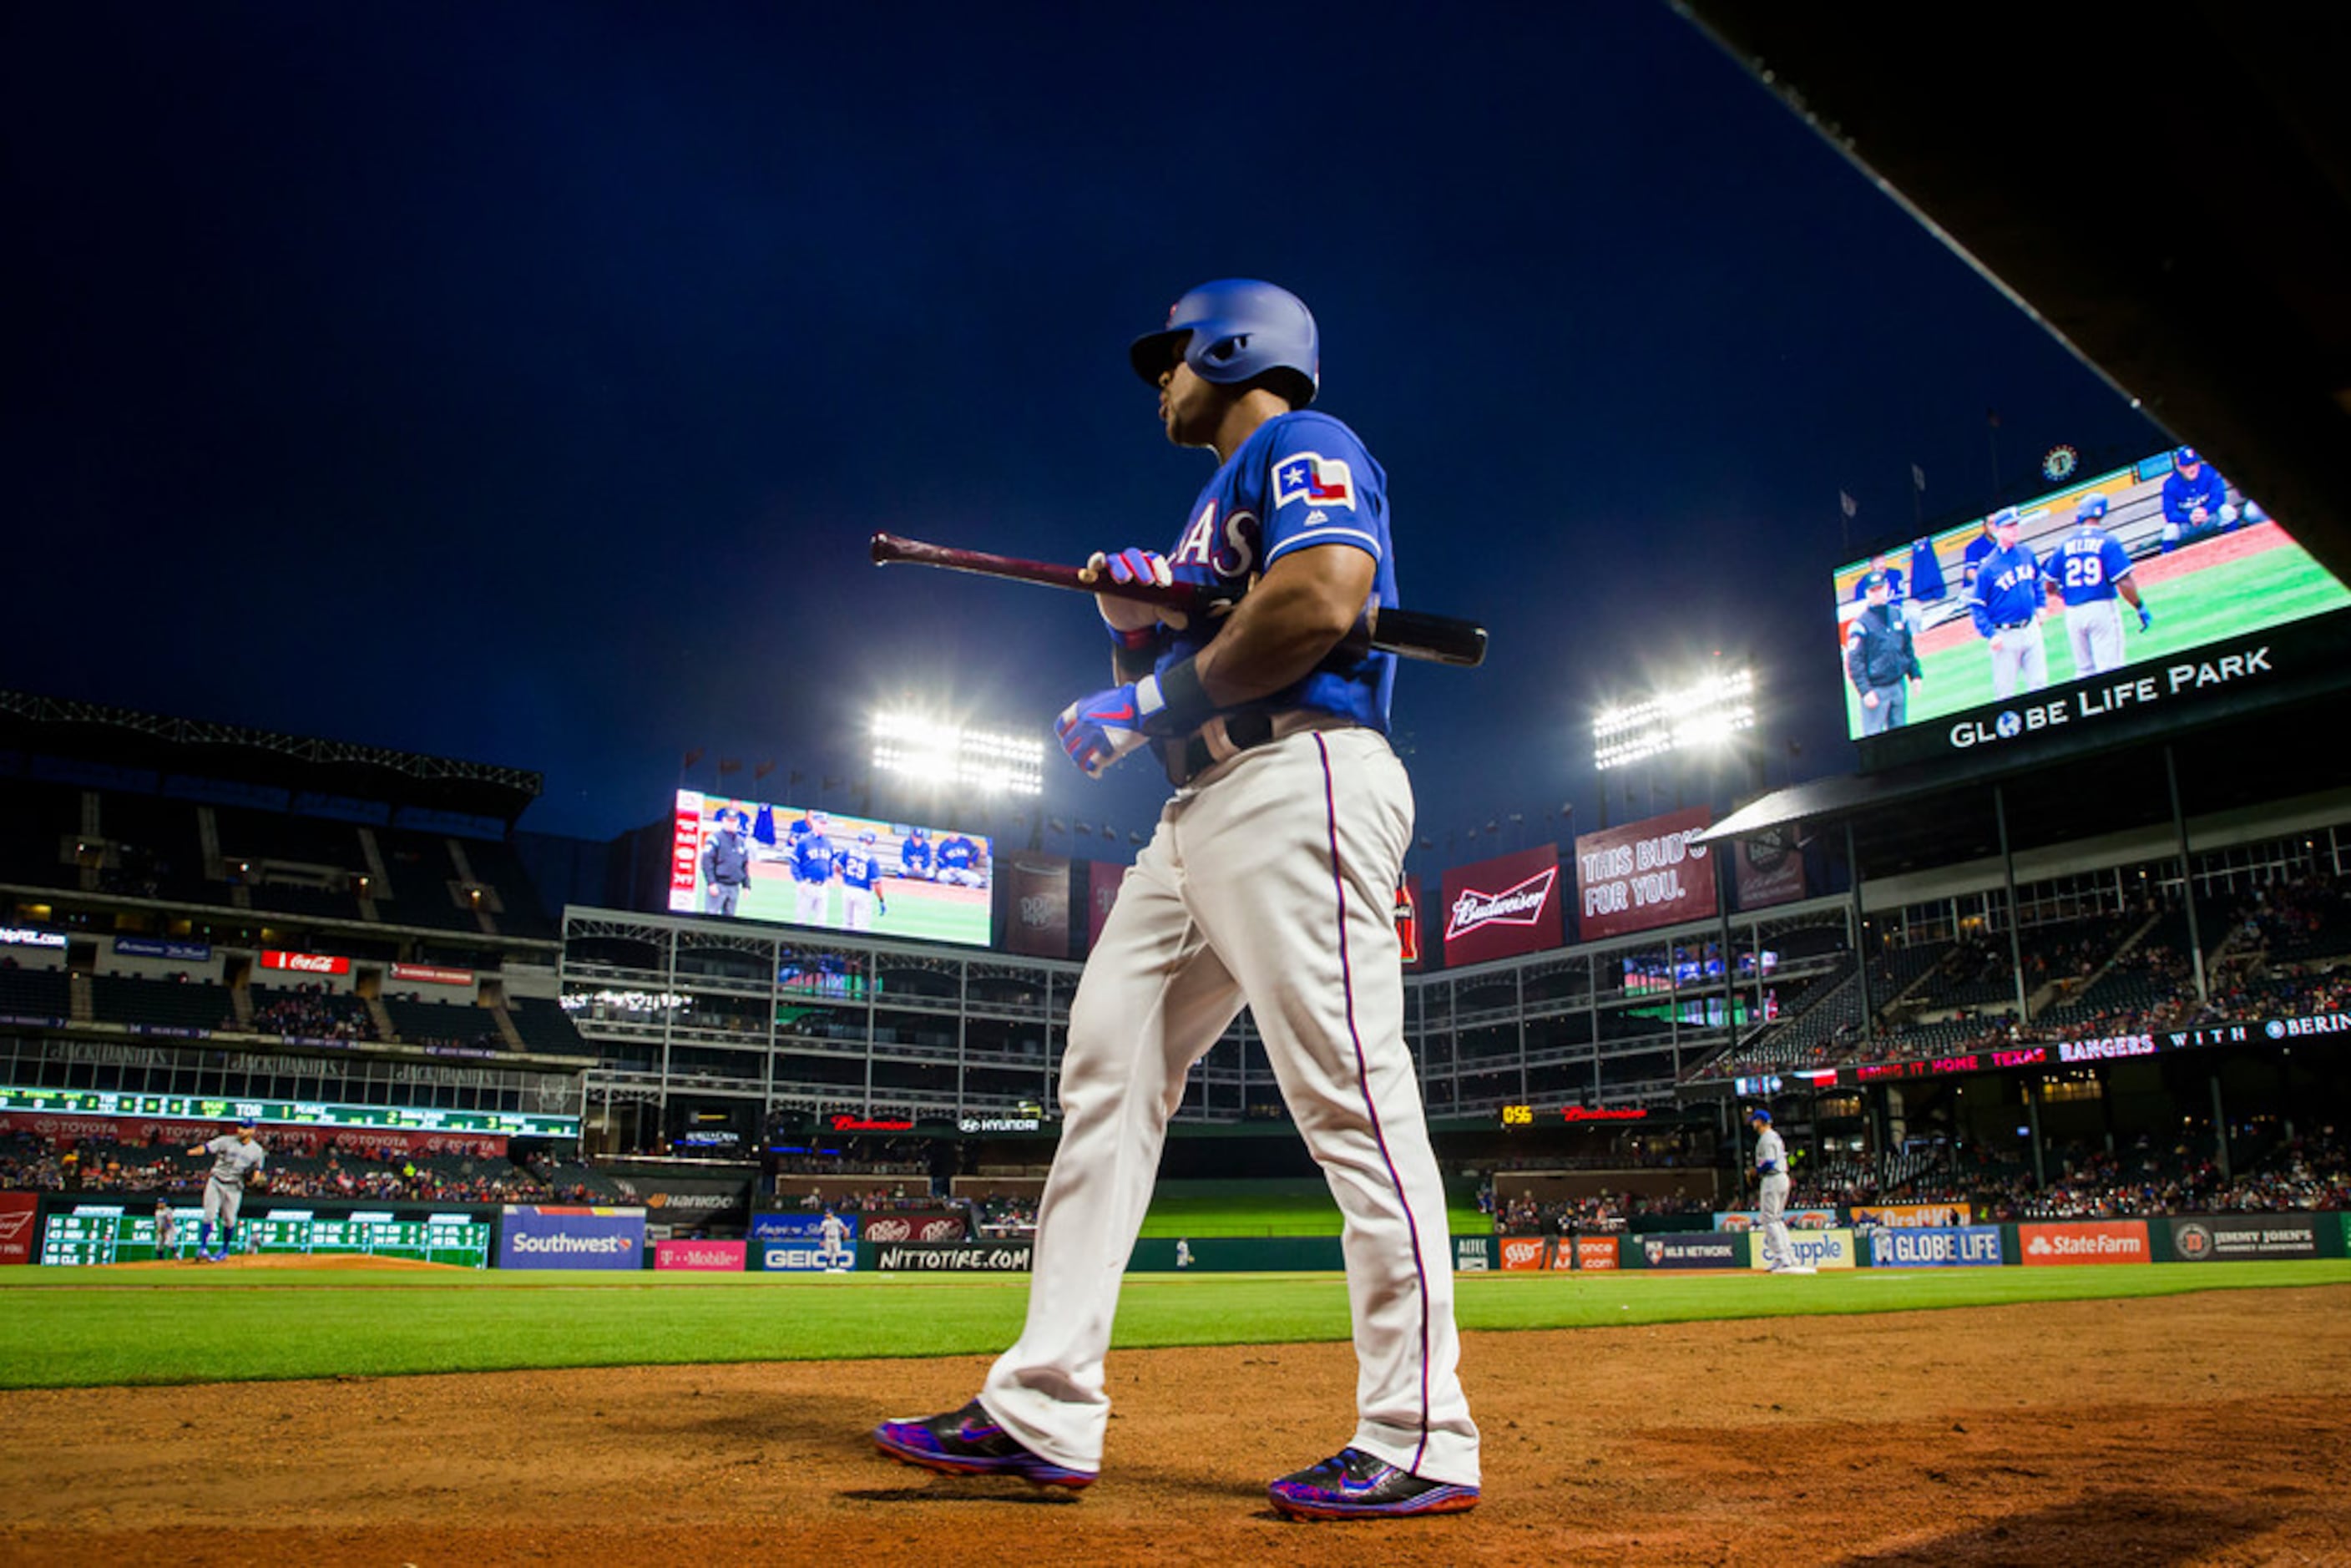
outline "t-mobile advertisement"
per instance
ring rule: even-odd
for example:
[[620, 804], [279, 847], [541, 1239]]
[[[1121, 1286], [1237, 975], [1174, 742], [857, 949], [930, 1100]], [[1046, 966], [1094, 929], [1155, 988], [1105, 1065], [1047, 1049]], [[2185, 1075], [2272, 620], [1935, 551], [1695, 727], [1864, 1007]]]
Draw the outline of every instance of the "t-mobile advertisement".
[[504, 1269], [569, 1269], [625, 1270], [642, 1269], [645, 1255], [645, 1210], [639, 1208], [509, 1205], [502, 1207], [497, 1266]]
[[1697, 807], [1577, 837], [1574, 848], [1579, 887], [1577, 926], [1580, 938], [1588, 941], [1714, 916], [1718, 911], [1715, 874], [1708, 846], [1688, 841], [1711, 823], [1710, 807]]
[[655, 1270], [739, 1272], [747, 1268], [747, 1243], [741, 1240], [695, 1240], [667, 1239], [653, 1243]]
[[1557, 846], [1548, 843], [1505, 856], [1447, 870], [1443, 878], [1443, 955], [1447, 967], [1555, 948], [1562, 944], [1564, 930], [1559, 891], [1560, 873]]

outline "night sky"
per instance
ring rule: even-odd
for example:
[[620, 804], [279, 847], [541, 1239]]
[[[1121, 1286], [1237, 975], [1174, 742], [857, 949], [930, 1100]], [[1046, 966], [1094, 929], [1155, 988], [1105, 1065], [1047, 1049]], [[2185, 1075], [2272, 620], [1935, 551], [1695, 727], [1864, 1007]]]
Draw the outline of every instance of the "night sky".
[[[4, 438], [9, 629], [0, 682], [24, 690], [543, 769], [548, 789], [523, 826], [601, 839], [663, 815], [684, 751], [778, 764], [768, 794], [861, 773], [865, 709], [910, 693], [973, 718], [1035, 727], [1102, 680], [1104, 641], [1082, 598], [865, 562], [875, 528], [1049, 559], [1173, 539], [1212, 458], [1167, 447], [1123, 351], [1188, 285], [1221, 275], [1271, 277], [1307, 299], [1323, 331], [1323, 408], [1354, 426], [1389, 473], [1405, 602], [1488, 622], [1493, 657], [1479, 673], [1406, 666], [1395, 712], [1436, 867], [1599, 820], [1588, 727], [1596, 702], [1716, 652], [1760, 663], [1771, 779], [1847, 770], [1826, 573], [1840, 558], [1838, 490], [1859, 499], [1855, 541], [1912, 532], [1911, 464], [1924, 466], [1929, 522], [1983, 510], [1994, 456], [2012, 481], [2058, 441], [2121, 458], [2165, 437], [1664, 5], [1580, 5], [1467, 20], [1421, 7], [1095, 9], [679, 7], [52, 5], [15, 13], [5, 68], [11, 412]], [[1143, 830], [1165, 792], [1147, 758], [1090, 785], [1053, 752], [1046, 812]]]

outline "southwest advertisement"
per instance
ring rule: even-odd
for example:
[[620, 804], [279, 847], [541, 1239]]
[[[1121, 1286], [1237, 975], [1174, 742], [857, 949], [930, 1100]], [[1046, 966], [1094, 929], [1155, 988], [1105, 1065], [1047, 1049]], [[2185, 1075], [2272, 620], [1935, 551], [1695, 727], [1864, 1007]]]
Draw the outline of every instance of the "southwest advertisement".
[[1589, 941], [1713, 916], [1718, 911], [1715, 873], [1708, 847], [1688, 842], [1711, 823], [1711, 808], [1697, 807], [1577, 837], [1573, 847], [1578, 881], [1577, 927], [1580, 939]]
[[1506, 856], [1447, 870], [1442, 880], [1442, 952], [1447, 967], [1559, 947], [1564, 937], [1557, 846], [1548, 843]]
[[498, 1239], [497, 1267], [507, 1269], [581, 1269], [628, 1270], [643, 1268], [646, 1249], [645, 1210], [635, 1207], [577, 1207], [508, 1205], [502, 1207]]

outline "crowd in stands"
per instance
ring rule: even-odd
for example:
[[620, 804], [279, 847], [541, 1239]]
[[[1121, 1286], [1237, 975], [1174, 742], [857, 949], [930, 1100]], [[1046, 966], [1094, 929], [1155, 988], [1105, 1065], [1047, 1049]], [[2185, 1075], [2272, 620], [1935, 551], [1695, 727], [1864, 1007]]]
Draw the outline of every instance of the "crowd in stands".
[[926, 1176], [914, 1186], [902, 1181], [893, 1186], [877, 1186], [865, 1192], [852, 1192], [828, 1197], [820, 1189], [813, 1188], [799, 1201], [799, 1207], [812, 1212], [829, 1208], [839, 1213], [883, 1212], [893, 1209], [934, 1207], [941, 1201], [930, 1192]]
[[[395, 1201], [489, 1203], [548, 1201], [559, 1195], [532, 1171], [507, 1161], [485, 1156], [417, 1156], [398, 1145], [354, 1145], [327, 1147], [317, 1156], [277, 1149], [265, 1171], [265, 1186], [273, 1196]], [[188, 1145], [174, 1141], [127, 1144], [100, 1139], [53, 1140], [20, 1132], [0, 1142], [0, 1189], [196, 1195], [211, 1167], [208, 1157], [187, 1155]]]
[[1494, 1219], [1497, 1230], [1506, 1234], [1564, 1234], [1573, 1231], [1590, 1233], [1622, 1231], [1633, 1218], [1708, 1213], [1715, 1207], [1711, 1199], [1680, 1194], [1606, 1193], [1545, 1201], [1524, 1190], [1515, 1199], [1500, 1196], [1490, 1180], [1479, 1189], [1478, 1207]]
[[2351, 1209], [2351, 1154], [2334, 1127], [2281, 1145], [2225, 1176], [2214, 1154], [2183, 1140], [2163, 1145], [2145, 1135], [2116, 1152], [2073, 1145], [2054, 1152], [2056, 1166], [2045, 1186], [2035, 1187], [2030, 1171], [2014, 1163], [1954, 1155], [1914, 1178], [1883, 1187], [1799, 1179], [1789, 1200], [1792, 1207], [1825, 1207], [1842, 1203], [1968, 1203], [1978, 1222], [2143, 1217], [2170, 1214]]
[[1033, 1235], [1037, 1227], [1038, 1198], [1030, 1196], [1005, 1196], [991, 1193], [975, 1201], [972, 1206], [974, 1219], [978, 1236], [994, 1239], [1026, 1237]]
[[373, 1039], [371, 1025], [363, 1011], [339, 1009], [326, 999], [326, 988], [313, 982], [303, 984], [292, 991], [274, 993], [267, 1001], [256, 1003], [253, 1009], [253, 1030], [259, 1033], [321, 1040], [362, 1040]]

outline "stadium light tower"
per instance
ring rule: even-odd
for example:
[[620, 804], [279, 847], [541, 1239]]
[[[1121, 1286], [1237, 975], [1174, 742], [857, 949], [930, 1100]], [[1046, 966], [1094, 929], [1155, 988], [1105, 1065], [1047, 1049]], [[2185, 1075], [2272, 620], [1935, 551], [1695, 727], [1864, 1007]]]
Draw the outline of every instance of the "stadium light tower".
[[979, 793], [1034, 796], [1042, 794], [1043, 741], [1033, 737], [970, 728], [933, 716], [906, 711], [883, 711], [872, 716], [872, 766], [878, 771], [897, 773], [927, 789], [955, 789]]
[[1599, 770], [1617, 768], [1671, 752], [1727, 745], [1755, 724], [1754, 681], [1751, 670], [1743, 668], [1706, 676], [1684, 685], [1661, 690], [1631, 704], [1604, 710], [1593, 721], [1593, 761]]

